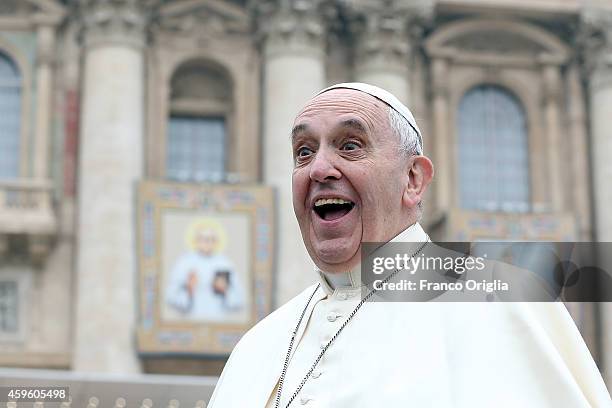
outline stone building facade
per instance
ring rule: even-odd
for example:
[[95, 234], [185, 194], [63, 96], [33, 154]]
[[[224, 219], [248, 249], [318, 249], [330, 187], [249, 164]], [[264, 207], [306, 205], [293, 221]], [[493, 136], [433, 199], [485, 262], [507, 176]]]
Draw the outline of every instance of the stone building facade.
[[[612, 135], [607, 122], [612, 111], [612, 6], [608, 1], [548, 0], [0, 0], [0, 366], [130, 373], [153, 372], [218, 373], [224, 360], [150, 358], [138, 355], [134, 344], [137, 304], [135, 229], [135, 182], [146, 180], [255, 183], [275, 187], [277, 229], [274, 303], [281, 305], [314, 280], [292, 210], [290, 182], [292, 163], [288, 135], [295, 114], [305, 101], [328, 84], [350, 81], [370, 82], [392, 92], [412, 109], [425, 136], [425, 151], [436, 164], [436, 180], [428, 197], [423, 225], [434, 237], [457, 240], [478, 238], [612, 241], [612, 160]], [[612, 382], [612, 305], [603, 303], [568, 305], [608, 383]], [[210, 164], [207, 168], [186, 168], [173, 133], [178, 125], [212, 132]], [[482, 134], [498, 131], [501, 139], [483, 144]], [[493, 170], [473, 165], [495, 155]]]

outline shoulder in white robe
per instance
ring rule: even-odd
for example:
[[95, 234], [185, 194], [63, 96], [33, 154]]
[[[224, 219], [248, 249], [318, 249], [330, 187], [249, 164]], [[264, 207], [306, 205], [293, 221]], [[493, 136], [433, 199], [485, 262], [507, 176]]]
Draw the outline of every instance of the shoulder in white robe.
[[[370, 303], [366, 302], [331, 345], [291, 405], [310, 407], [455, 407], [459, 408], [502, 407], [612, 407], [610, 395], [594, 362], [570, 315], [561, 302], [536, 303], [518, 302], [485, 303], [481, 302]], [[209, 403], [209, 408], [250, 407], [273, 407], [275, 393], [292, 332], [309, 297], [315, 289], [313, 285], [267, 317], [245, 334], [230, 356]], [[284, 383], [280, 407], [284, 407], [315, 360], [322, 347], [335, 333], [360, 300], [360, 288], [350, 287], [332, 289], [323, 279], [311, 302], [298, 333]], [[425, 235], [417, 223], [409, 234]], [[413, 235], [407, 242], [417, 242]]]

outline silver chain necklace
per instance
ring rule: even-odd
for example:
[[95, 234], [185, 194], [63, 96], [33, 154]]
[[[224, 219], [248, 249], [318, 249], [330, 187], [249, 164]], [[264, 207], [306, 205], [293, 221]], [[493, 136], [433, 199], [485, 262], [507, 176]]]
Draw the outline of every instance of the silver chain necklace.
[[[378, 291], [373, 288], [368, 294], [364, 296], [340, 327], [323, 348], [311, 366], [295, 391], [284, 408], [288, 408], [297, 396], [321, 359], [330, 346], [365, 302]], [[279, 406], [284, 381], [288, 367], [291, 353], [298, 330], [309, 306], [315, 294], [320, 286], [319, 282], [310, 296], [299, 318], [290, 340], [288, 349], [279, 380], [274, 407], [278, 408]], [[426, 240], [410, 257], [411, 258], [422, 251], [429, 241], [429, 236]], [[396, 269], [380, 282], [386, 283], [402, 269]]]

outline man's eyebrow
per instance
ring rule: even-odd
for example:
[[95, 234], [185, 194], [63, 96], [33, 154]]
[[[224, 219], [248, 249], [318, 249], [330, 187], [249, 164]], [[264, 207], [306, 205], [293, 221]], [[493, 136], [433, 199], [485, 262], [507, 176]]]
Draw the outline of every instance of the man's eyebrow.
[[341, 122], [338, 127], [343, 128], [348, 128], [356, 131], [362, 133], [367, 133], [367, 130], [365, 126], [360, 120], [356, 119], [348, 119]]
[[[364, 124], [360, 120], [353, 118], [347, 119], [340, 122], [337, 127], [340, 128], [348, 128], [360, 133], [366, 134], [367, 130]], [[304, 123], [294, 126], [291, 133], [291, 139], [293, 143], [295, 140], [299, 135], [300, 133], [309, 131], [309, 126]]]
[[308, 125], [306, 124], [297, 124], [292, 130], [291, 135], [291, 139], [293, 143], [299, 134], [299, 133], [304, 132], [308, 130]]

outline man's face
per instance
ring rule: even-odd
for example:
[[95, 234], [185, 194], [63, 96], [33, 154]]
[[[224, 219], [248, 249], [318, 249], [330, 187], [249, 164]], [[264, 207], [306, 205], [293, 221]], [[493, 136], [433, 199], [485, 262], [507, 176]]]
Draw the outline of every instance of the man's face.
[[215, 231], [208, 229], [202, 229], [197, 232], [195, 238], [195, 246], [198, 251], [204, 255], [211, 256], [215, 251], [218, 240]]
[[386, 242], [408, 226], [402, 206], [402, 195], [408, 180], [408, 161], [398, 150], [398, 139], [389, 126], [387, 105], [365, 93], [354, 90], [336, 89], [324, 93], [311, 100], [295, 119], [292, 142], [294, 162], [292, 182], [294, 209], [307, 250], [318, 267], [328, 272], [341, 272], [349, 270], [359, 262], [361, 242]]

